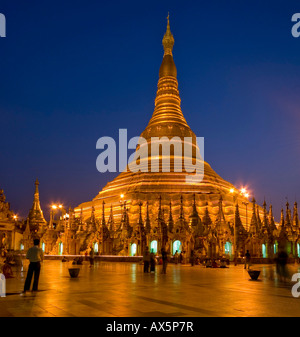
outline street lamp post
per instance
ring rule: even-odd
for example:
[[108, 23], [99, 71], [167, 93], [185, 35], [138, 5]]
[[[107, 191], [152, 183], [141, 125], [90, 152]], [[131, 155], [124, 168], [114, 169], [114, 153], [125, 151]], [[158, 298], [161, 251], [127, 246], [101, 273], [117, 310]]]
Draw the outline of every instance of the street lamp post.
[[50, 220], [49, 227], [52, 228], [53, 228], [53, 225], [55, 213], [58, 210], [64, 210], [63, 207], [63, 205], [59, 204], [60, 205], [53, 204], [51, 205], [50, 214]]

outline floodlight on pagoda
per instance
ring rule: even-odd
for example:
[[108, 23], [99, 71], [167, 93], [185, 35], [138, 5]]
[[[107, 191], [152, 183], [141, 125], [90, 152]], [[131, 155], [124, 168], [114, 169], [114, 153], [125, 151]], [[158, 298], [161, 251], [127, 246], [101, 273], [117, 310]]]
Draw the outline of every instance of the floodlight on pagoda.
[[230, 190], [230, 193], [234, 194], [232, 193], [234, 193], [234, 189], [232, 187]]
[[247, 192], [245, 188], [241, 188], [241, 192], [242, 194], [246, 194]]
[[52, 205], [51, 207], [53, 210], [57, 209], [57, 206], [56, 205]]

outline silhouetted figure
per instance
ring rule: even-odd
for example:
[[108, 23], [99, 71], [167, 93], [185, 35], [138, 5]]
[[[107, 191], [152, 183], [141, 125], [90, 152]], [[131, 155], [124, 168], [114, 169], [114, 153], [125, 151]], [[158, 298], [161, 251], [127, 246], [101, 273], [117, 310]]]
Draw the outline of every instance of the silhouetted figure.
[[218, 268], [219, 267], [215, 259], [213, 259], [212, 264], [212, 268]]
[[287, 265], [288, 257], [287, 253], [283, 250], [278, 253], [277, 262], [277, 272], [281, 281], [286, 281], [288, 277]]
[[31, 282], [33, 274], [34, 274], [34, 279], [33, 284], [32, 291], [38, 291], [39, 274], [40, 276], [41, 261], [43, 261], [43, 252], [39, 245], [40, 242], [39, 239], [35, 239], [34, 242], [34, 246], [30, 248], [27, 252], [26, 257], [30, 262], [24, 287], [24, 293], [30, 289]]
[[220, 268], [227, 268], [226, 261], [226, 259], [225, 258], [221, 258], [220, 263]]
[[166, 271], [168, 262], [168, 258], [166, 250], [163, 248], [161, 249], [162, 259], [162, 273], [165, 274], [166, 274]]
[[194, 266], [195, 262], [195, 257], [194, 252], [195, 251], [191, 250], [190, 260], [191, 266]]
[[212, 263], [211, 259], [207, 259], [206, 258], [205, 263], [206, 268], [212, 268]]
[[94, 252], [93, 248], [91, 248], [90, 253], [90, 268], [93, 264], [94, 266]]
[[174, 263], [177, 264], [178, 264], [178, 260], [179, 256], [177, 249], [174, 255]]
[[148, 273], [149, 271], [150, 258], [150, 254], [147, 246], [146, 248], [143, 255], [144, 269], [144, 273]]
[[250, 268], [251, 256], [249, 252], [249, 251], [248, 249], [245, 255], [245, 261], [244, 268], [245, 270], [248, 265], [248, 269]]
[[155, 270], [156, 258], [153, 250], [152, 248], [150, 255], [150, 272], [155, 272]]

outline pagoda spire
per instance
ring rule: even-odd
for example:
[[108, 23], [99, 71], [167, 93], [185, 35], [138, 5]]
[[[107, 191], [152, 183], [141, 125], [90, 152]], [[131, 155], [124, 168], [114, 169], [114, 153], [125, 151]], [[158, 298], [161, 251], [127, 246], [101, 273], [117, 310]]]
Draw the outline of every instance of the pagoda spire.
[[114, 221], [113, 210], [112, 205], [111, 203], [110, 211], [110, 215], [108, 221], [109, 230], [113, 231], [115, 230]]
[[274, 217], [273, 213], [272, 204], [270, 204], [269, 209], [269, 220], [270, 228], [272, 232], [272, 234], [275, 229], [276, 231], [276, 226], [275, 224]]
[[280, 225], [282, 227], [284, 227], [284, 222], [285, 224], [284, 217], [284, 213], [283, 208], [281, 208], [281, 212]]
[[139, 207], [139, 217], [138, 224], [142, 226], [143, 226], [142, 211], [142, 202], [140, 202], [138, 203]]
[[181, 100], [179, 94], [177, 76], [177, 70], [174, 61], [172, 52], [174, 44], [174, 38], [170, 28], [169, 15], [167, 21], [167, 28], [162, 41], [164, 52], [163, 59], [159, 71], [159, 79], [157, 87], [157, 92], [155, 100], [155, 108], [151, 120], [141, 136], [148, 140], [156, 136], [167, 135], [171, 137], [175, 136], [186, 137], [196, 137], [186, 122], [186, 121], [181, 110]]
[[269, 227], [269, 223], [266, 207], [266, 202], [264, 199], [263, 208], [263, 215], [262, 232], [265, 233], [269, 233], [270, 228]]
[[149, 214], [149, 203], [147, 200], [146, 205], [146, 212], [145, 227], [147, 233], [150, 233], [151, 229], [151, 224]]
[[167, 55], [171, 55], [172, 57], [172, 52], [174, 44], [174, 38], [171, 32], [170, 27], [169, 15], [168, 13], [167, 22], [167, 29], [162, 41], [162, 42], [164, 49], [164, 56]]
[[252, 203], [252, 215], [251, 219], [250, 226], [249, 230], [252, 235], [255, 235], [257, 232], [258, 226], [256, 212], [256, 201], [254, 197], [253, 196]]
[[39, 192], [39, 183], [38, 179], [36, 179], [35, 184], [35, 190], [33, 203], [32, 207], [29, 212], [28, 218], [30, 226], [30, 229], [36, 231], [39, 229], [40, 225], [42, 225], [46, 224], [46, 220], [44, 219], [43, 212], [40, 205]]
[[101, 225], [104, 226], [106, 226], [105, 213], [105, 202], [103, 199], [102, 208], [102, 221]]
[[159, 221], [163, 221], [163, 217], [162, 208], [161, 199], [162, 201], [161, 194], [159, 197], [159, 202], [158, 215], [157, 220]]
[[299, 228], [299, 219], [298, 215], [297, 202], [294, 203], [293, 215], [293, 219], [292, 224], [293, 222], [293, 228], [295, 229]]
[[227, 222], [225, 220], [225, 218], [223, 210], [223, 199], [221, 194], [220, 196], [218, 206], [218, 210], [217, 221], [219, 224], [223, 222], [223, 223]]
[[102, 241], [104, 241], [108, 239], [109, 235], [109, 230], [106, 224], [105, 215], [105, 203], [103, 199], [102, 208], [102, 217], [100, 229], [100, 236], [102, 237]]
[[287, 200], [286, 206], [286, 210], [285, 227], [286, 230], [290, 235], [292, 231], [292, 229], [291, 212], [289, 208], [289, 204]]
[[262, 227], [262, 223], [259, 212], [259, 207], [260, 206], [256, 205], [257, 215], [257, 220], [258, 232], [260, 232]]
[[171, 234], [173, 232], [174, 224], [172, 212], [172, 203], [170, 200], [169, 207], [169, 212], [168, 225], [168, 229]]
[[205, 234], [209, 233], [211, 229], [212, 223], [212, 221], [209, 214], [208, 207], [208, 203], [206, 202], [205, 212], [203, 217], [202, 221], [204, 228], [204, 230]]

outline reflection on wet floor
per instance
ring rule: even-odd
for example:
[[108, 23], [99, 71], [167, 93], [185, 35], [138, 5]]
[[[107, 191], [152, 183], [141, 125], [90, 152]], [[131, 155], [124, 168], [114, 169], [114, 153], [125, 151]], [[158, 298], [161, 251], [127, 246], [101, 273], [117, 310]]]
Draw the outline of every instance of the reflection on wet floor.
[[[91, 268], [86, 260], [80, 267], [79, 278], [71, 279], [67, 269], [72, 266], [71, 262], [63, 262], [56, 260], [45, 260], [42, 266], [38, 293], [29, 293], [24, 296], [20, 296], [24, 283], [28, 265], [24, 263], [24, 270], [17, 273], [14, 278], [7, 280], [7, 296], [1, 299], [0, 316], [110, 316], [115, 317], [122, 316], [127, 317], [154, 316], [185, 316], [189, 317], [206, 316], [300, 316], [300, 309], [299, 300], [292, 296], [291, 291], [293, 284], [290, 280], [285, 282], [279, 281], [275, 265], [255, 265], [250, 268], [261, 270], [259, 281], [250, 282], [250, 277], [242, 265], [234, 266], [224, 269], [205, 268], [201, 266], [180, 265], [168, 264], [167, 274], [160, 273], [162, 266], [157, 265], [154, 273], [144, 273], [142, 264], [137, 263], [97, 262]], [[289, 265], [289, 275], [300, 272], [299, 265]]]

